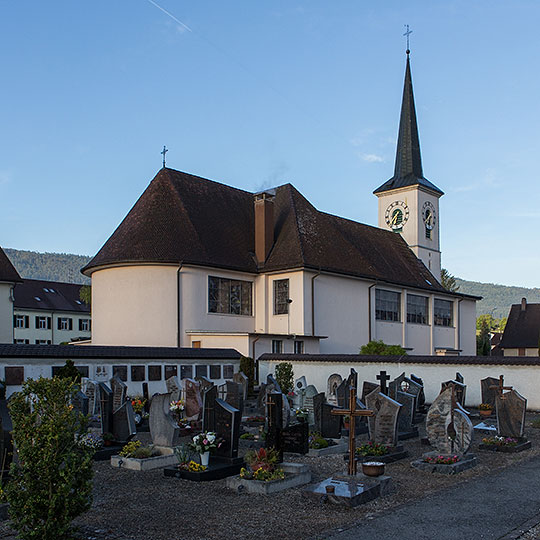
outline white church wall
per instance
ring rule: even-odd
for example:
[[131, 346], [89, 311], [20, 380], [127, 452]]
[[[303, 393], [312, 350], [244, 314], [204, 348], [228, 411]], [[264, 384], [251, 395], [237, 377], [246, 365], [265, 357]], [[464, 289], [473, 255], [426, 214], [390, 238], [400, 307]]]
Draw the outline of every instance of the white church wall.
[[13, 303], [11, 300], [11, 290], [14, 285], [7, 283], [0, 283], [0, 343], [13, 343]]
[[[360, 389], [364, 381], [377, 382], [376, 376], [381, 370], [385, 370], [390, 376], [392, 380], [404, 372], [408, 377], [411, 373], [423, 379], [426, 400], [429, 404], [436, 398], [440, 391], [442, 382], [455, 379], [456, 372], [461, 373], [467, 386], [466, 397], [466, 406], [472, 407], [481, 403], [481, 393], [480, 380], [489, 377], [498, 377], [503, 374], [505, 385], [511, 386], [527, 399], [527, 406], [529, 410], [540, 410], [540, 395], [537, 390], [537, 382], [540, 375], [540, 357], [537, 365], [508, 365], [496, 363], [490, 365], [464, 364], [458, 362], [441, 364], [411, 363], [371, 363], [308, 361], [292, 361], [295, 379], [304, 375], [308, 383], [314, 385], [318, 391], [326, 391], [328, 378], [333, 373], [339, 374], [344, 378], [348, 376], [352, 367], [357, 371]], [[275, 372], [276, 361], [260, 360], [259, 365], [259, 374], [260, 380], [264, 380], [268, 374]], [[444, 357], [446, 362], [450, 357]]]
[[408, 323], [406, 326], [406, 344], [407, 348], [412, 348], [411, 354], [428, 355], [434, 353], [431, 349], [431, 329], [430, 325], [414, 324]]
[[92, 345], [177, 346], [177, 308], [176, 291], [177, 267], [162, 265], [139, 265], [101, 269], [92, 273]]
[[463, 299], [460, 303], [460, 325], [459, 329], [460, 333], [459, 348], [463, 351], [459, 354], [472, 356], [476, 354], [476, 300]]

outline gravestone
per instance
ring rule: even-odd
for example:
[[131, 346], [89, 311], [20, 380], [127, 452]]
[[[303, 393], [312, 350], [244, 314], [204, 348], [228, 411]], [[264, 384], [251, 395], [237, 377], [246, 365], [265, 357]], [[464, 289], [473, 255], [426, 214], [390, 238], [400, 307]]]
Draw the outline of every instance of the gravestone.
[[325, 393], [322, 392], [313, 397], [314, 413], [315, 431], [320, 433], [323, 438], [340, 438], [341, 432], [341, 416], [332, 415], [331, 412], [334, 408], [334, 406], [326, 402]]
[[382, 393], [377, 388], [366, 397], [366, 405], [369, 410], [373, 411], [373, 416], [368, 417], [368, 422], [370, 439], [373, 443], [390, 445], [394, 448], [397, 444], [397, 420], [401, 404]]
[[112, 390], [103, 382], [98, 383], [99, 387], [99, 396], [101, 415], [102, 433], [112, 433], [113, 425], [113, 395]]
[[242, 372], [241, 371], [236, 373], [233, 376], [233, 381], [241, 385], [242, 389], [242, 396], [244, 401], [248, 399], [249, 382], [249, 378]]
[[96, 415], [100, 409], [99, 404], [99, 391], [98, 382], [88, 379], [82, 384], [83, 391], [88, 399], [88, 414], [91, 416]]
[[195, 380], [187, 378], [183, 380], [185, 387], [185, 415], [187, 419], [198, 420], [202, 410], [202, 402], [199, 385]]
[[204, 431], [212, 431], [211, 426], [215, 426], [215, 403], [218, 398], [218, 391], [217, 386], [214, 385], [206, 390], [203, 394], [203, 422], [202, 427]]
[[271, 386], [271, 388], [266, 391], [271, 391], [282, 392], [282, 390], [279, 384], [272, 374], [268, 374], [267, 376], [267, 380], [266, 382], [267, 386]]
[[143, 399], [145, 400], [144, 409], [145, 412], [149, 413], [150, 405], [150, 400], [148, 388], [148, 383], [143, 381], [142, 385]]
[[386, 395], [388, 395], [388, 390], [387, 383], [390, 379], [391, 378], [384, 369], [376, 376], [376, 378], [379, 382], [380, 390], [380, 392]]
[[490, 405], [495, 409], [496, 405], [496, 399], [499, 393], [496, 387], [499, 383], [499, 379], [492, 377], [488, 377], [480, 380], [481, 386], [481, 396], [482, 403], [486, 403]]
[[379, 388], [378, 384], [366, 381], [363, 382], [361, 401], [366, 404], [366, 397], [375, 390]]
[[171, 394], [171, 401], [176, 401], [180, 400], [181, 394], [181, 386], [178, 380], [177, 376], [174, 375], [166, 379], [165, 384], [166, 382], [167, 393]]
[[110, 387], [112, 391], [113, 401], [113, 412], [119, 409], [127, 399], [127, 385], [116, 375], [110, 379]]
[[456, 372], [455, 381], [459, 382], [460, 384], [464, 384], [464, 377], [458, 372]]
[[453, 396], [453, 389], [451, 384], [442, 391], [432, 404], [427, 414], [426, 423], [426, 431], [430, 444], [438, 451], [444, 454], [463, 454], [467, 452], [470, 446], [472, 440], [473, 428], [471, 421], [462, 409], [455, 407], [455, 396]]
[[117, 441], [125, 442], [130, 440], [137, 433], [134, 413], [132, 405], [130, 401], [125, 401], [118, 409], [113, 412], [112, 428], [112, 432], [115, 439]]
[[241, 415], [242, 415], [244, 403], [243, 392], [243, 388], [241, 384], [230, 381], [226, 381], [225, 385], [226, 389], [226, 397], [224, 401], [236, 409], [239, 410]]
[[398, 433], [408, 434], [413, 430], [413, 425], [415, 406], [415, 399], [414, 395], [409, 393], [398, 390], [396, 394], [395, 402], [396, 401], [401, 404], [398, 416]]
[[180, 429], [170, 413], [170, 402], [173, 401], [173, 394], [168, 393], [164, 394], [157, 394], [153, 396], [150, 411], [149, 425], [152, 441], [155, 446], [170, 447], [174, 447], [179, 444], [180, 434]]
[[[217, 398], [217, 393], [213, 392], [213, 389], [209, 389], [205, 394], [205, 430], [215, 432], [222, 443], [212, 454], [214, 456], [231, 460], [238, 458], [238, 448], [241, 417], [240, 411], [221, 399]], [[213, 410], [206, 413], [206, 408]]]
[[[406, 376], [404, 372], [391, 382], [389, 386], [389, 393], [388, 395], [394, 399], [396, 399], [396, 392], [400, 391], [405, 393], [412, 394], [414, 398], [414, 410], [418, 410], [418, 397], [422, 389], [422, 386]], [[399, 402], [399, 399], [396, 400]]]
[[527, 400], [513, 389], [503, 394], [498, 394], [496, 400], [497, 427], [498, 435], [503, 437], [522, 438], [524, 434], [525, 417]]
[[423, 380], [419, 377], [418, 377], [413, 374], [411, 374], [410, 379], [421, 387], [417, 400], [417, 409], [420, 413], [425, 411], [425, 397]]
[[318, 394], [317, 390], [314, 385], [309, 385], [305, 391], [304, 407], [308, 412], [308, 422], [311, 426], [314, 422], [314, 409], [313, 398]]
[[266, 448], [274, 448], [278, 454], [278, 461], [282, 463], [283, 459], [282, 430], [283, 430], [283, 394], [280, 392], [271, 392], [267, 394], [266, 409], [267, 407], [267, 424], [268, 426], [266, 438]]
[[79, 390], [73, 397], [72, 404], [74, 409], [81, 413], [82, 415], [87, 416], [89, 413], [89, 399], [86, 394]]
[[337, 404], [339, 408], [348, 408], [349, 392], [349, 382], [346, 378], [336, 389], [336, 396]]
[[259, 387], [259, 390], [257, 398], [257, 409], [259, 413], [265, 415], [266, 413], [266, 407], [267, 391], [266, 393], [267, 384], [265, 383], [261, 383]]
[[450, 381], [446, 381], [441, 384], [441, 391], [442, 391], [452, 386], [454, 387], [455, 398], [455, 402], [460, 403], [465, 408], [466, 385], [458, 381], [452, 380]]
[[282, 443], [283, 451], [292, 453], [307, 454], [309, 451], [309, 427], [307, 422], [297, 422], [286, 427], [282, 432]]
[[209, 379], [205, 376], [201, 376], [199, 377], [195, 377], [195, 381], [199, 384], [199, 388], [201, 393], [201, 395], [210, 387], [214, 385], [214, 383]]
[[337, 405], [337, 398], [336, 393], [337, 389], [343, 380], [340, 374], [333, 374], [328, 378], [327, 385], [327, 393], [326, 391], [328, 404]]
[[[350, 373], [347, 379], [347, 381], [348, 385], [352, 387], [356, 390], [358, 387], [358, 374], [354, 368], [350, 368]], [[357, 392], [355, 392], [355, 395], [357, 395]]]

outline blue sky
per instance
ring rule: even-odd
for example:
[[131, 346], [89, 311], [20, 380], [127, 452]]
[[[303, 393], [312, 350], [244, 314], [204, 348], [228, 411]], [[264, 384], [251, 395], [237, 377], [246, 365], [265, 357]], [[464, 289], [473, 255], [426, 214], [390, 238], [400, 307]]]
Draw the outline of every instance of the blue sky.
[[[540, 76], [538, 71], [540, 2], [534, 1], [320, 1], [93, 0], [87, 1], [0, 0], [1, 125], [0, 136], [0, 245], [19, 249], [94, 254], [111, 234], [161, 166], [161, 147], [168, 145], [167, 166], [253, 191], [291, 181], [318, 209], [370, 224], [377, 224], [377, 198], [371, 192], [392, 175], [405, 63], [404, 23], [411, 25], [411, 61], [425, 176], [444, 191], [440, 214], [443, 266], [456, 276], [480, 281], [539, 287], [540, 254], [537, 233], [540, 211], [539, 153], [540, 143]], [[157, 7], [155, 3], [179, 20], [180, 24]]]

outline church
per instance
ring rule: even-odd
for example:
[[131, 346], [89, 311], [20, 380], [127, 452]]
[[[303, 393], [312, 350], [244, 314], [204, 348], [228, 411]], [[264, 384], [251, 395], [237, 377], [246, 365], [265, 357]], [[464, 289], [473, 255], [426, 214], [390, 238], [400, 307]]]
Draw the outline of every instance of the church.
[[476, 297], [447, 291], [440, 283], [441, 261], [439, 219], [439, 200], [443, 192], [423, 176], [409, 55], [408, 50], [394, 175], [373, 192], [378, 198], [378, 228], [329, 214], [314, 207], [292, 184], [286, 184], [257, 194], [168, 168], [161, 169], [107, 242], [82, 271], [92, 278], [92, 344], [237, 349], [241, 354], [257, 358], [263, 353], [353, 354], [372, 339], [400, 345], [414, 355], [475, 355]]

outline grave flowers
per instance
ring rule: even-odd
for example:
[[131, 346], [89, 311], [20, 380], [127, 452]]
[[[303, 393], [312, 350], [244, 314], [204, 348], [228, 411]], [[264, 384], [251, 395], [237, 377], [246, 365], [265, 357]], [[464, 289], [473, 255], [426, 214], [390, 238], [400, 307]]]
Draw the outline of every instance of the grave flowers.
[[102, 436], [104, 446], [111, 446], [114, 441], [114, 437], [112, 433], [108, 432], [104, 432]]
[[388, 454], [390, 446], [378, 443], [374, 443], [370, 441], [356, 448], [356, 454], [363, 457], [368, 456], [382, 456]]
[[184, 400], [179, 399], [171, 402], [169, 408], [170, 413], [174, 418], [178, 425], [185, 424], [182, 421], [183, 415], [185, 408], [185, 404]]
[[308, 439], [309, 449], [318, 449], [327, 448], [331, 443], [326, 439], [318, 432], [311, 432]]
[[255, 480], [267, 482], [269, 481], [283, 479], [285, 475], [283, 470], [275, 467], [278, 462], [278, 452], [272, 448], [268, 449], [269, 450], [262, 448], [257, 451], [252, 451], [247, 453], [244, 458], [249, 467], [250, 468], [242, 468], [240, 472], [240, 478], [248, 480]]
[[484, 417], [488, 417], [492, 414], [493, 408], [492, 404], [486, 403], [481, 403], [478, 408], [480, 416]]
[[88, 433], [81, 436], [76, 436], [76, 438], [78, 445], [85, 448], [89, 448], [96, 451], [103, 447], [104, 441], [102, 437], [96, 433]]
[[139, 397], [141, 396], [135, 396], [131, 401], [131, 402], [133, 409], [136, 414], [142, 414], [144, 407], [146, 403], [146, 399]]
[[495, 436], [493, 437], [486, 437], [482, 439], [482, 444], [487, 445], [506, 446], [508, 447], [517, 446], [518, 443], [518, 439], [510, 437]]
[[439, 456], [426, 456], [423, 461], [427, 463], [434, 464], [450, 465], [458, 462], [460, 458], [456, 455], [450, 456], [437, 455]]
[[192, 441], [189, 445], [189, 448], [200, 455], [201, 465], [208, 466], [209, 455], [211, 451], [220, 447], [223, 442], [217, 438], [217, 434], [214, 432], [205, 431], [193, 437]]

